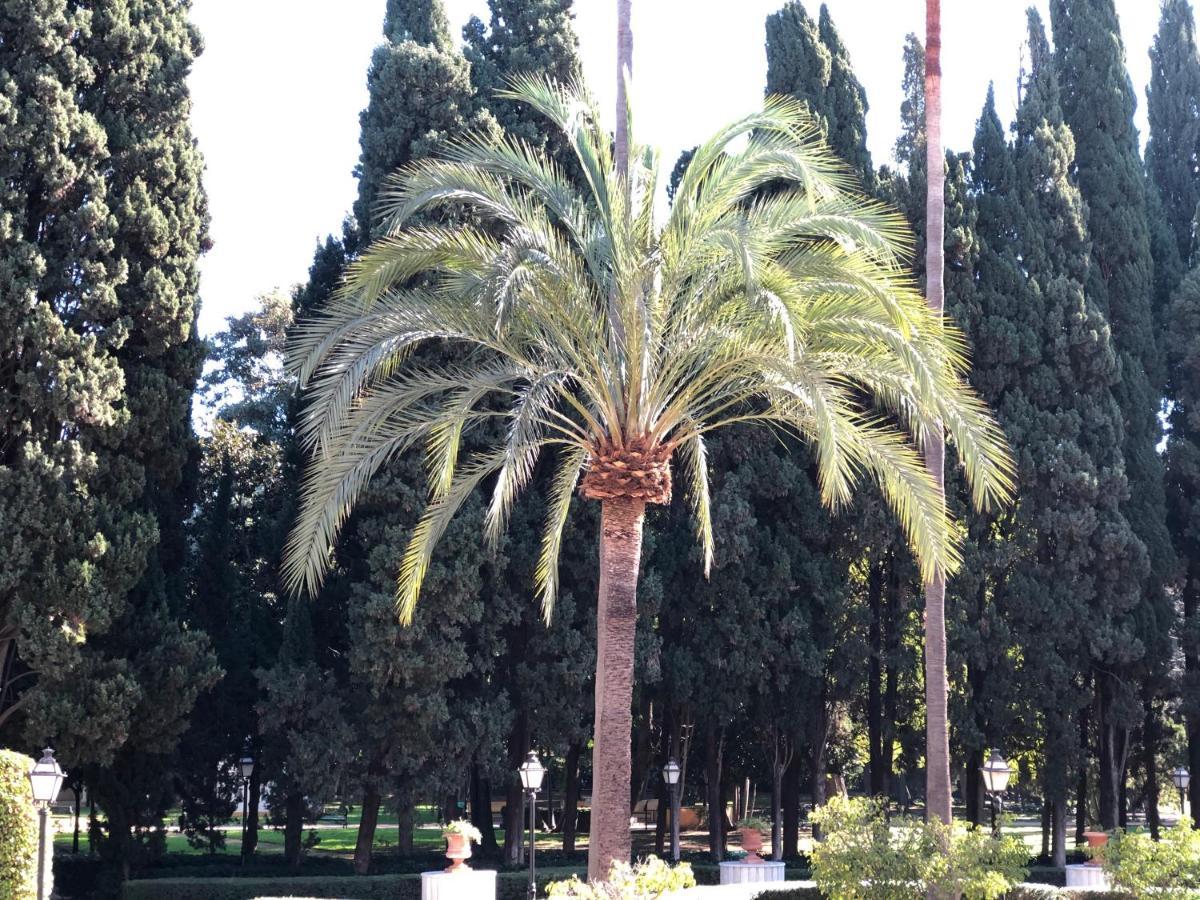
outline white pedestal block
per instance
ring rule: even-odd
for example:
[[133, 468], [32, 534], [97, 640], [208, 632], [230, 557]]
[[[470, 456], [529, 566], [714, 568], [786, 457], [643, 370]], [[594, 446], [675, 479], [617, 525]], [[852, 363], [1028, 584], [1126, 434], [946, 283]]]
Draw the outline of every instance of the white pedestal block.
[[1106, 890], [1110, 889], [1110, 884], [1102, 867], [1098, 865], [1086, 864], [1074, 864], [1065, 866], [1065, 886], [1069, 888], [1076, 887], [1096, 888]]
[[785, 863], [781, 861], [766, 861], [759, 863], [746, 863], [739, 861], [729, 861], [719, 863], [720, 877], [720, 885], [731, 884], [757, 883], [770, 882], [782, 882], [785, 878]]
[[451, 873], [442, 871], [421, 873], [421, 900], [495, 900], [497, 872], [492, 870], [468, 870]]

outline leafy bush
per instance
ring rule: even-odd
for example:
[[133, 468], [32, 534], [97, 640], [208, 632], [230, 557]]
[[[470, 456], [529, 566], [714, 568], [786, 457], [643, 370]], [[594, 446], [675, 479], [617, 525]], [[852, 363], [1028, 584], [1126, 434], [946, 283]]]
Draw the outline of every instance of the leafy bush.
[[[343, 898], [347, 900], [419, 900], [421, 893], [420, 874], [374, 876], [333, 876], [264, 878], [210, 878], [146, 879], [127, 882], [122, 890], [122, 900], [160, 900], [166, 896], [174, 900], [257, 900], [261, 898], [295, 897], [312, 898]], [[522, 872], [501, 872], [497, 880], [497, 900], [527, 900], [527, 875]], [[545, 886], [550, 879], [560, 879], [577, 870], [557, 870], [539, 872], [539, 886]]]
[[28, 776], [34, 760], [15, 752], [0, 749], [0, 896], [6, 900], [31, 900], [37, 896], [38, 817], [32, 801]]
[[1102, 856], [1104, 868], [1113, 886], [1137, 896], [1156, 894], [1191, 896], [1200, 895], [1200, 831], [1193, 829], [1191, 821], [1185, 817], [1174, 827], [1163, 830], [1157, 843], [1148, 833], [1116, 831], [1106, 846]]
[[[997, 840], [982, 831], [956, 827], [947, 834], [945, 825], [906, 820], [898, 824], [889, 823], [884, 807], [877, 801], [836, 797], [811, 816], [823, 829], [826, 838], [815, 846], [812, 855], [813, 878], [824, 893], [842, 900], [909, 900], [933, 888], [979, 900], [997, 900], [1026, 876], [1023, 864], [1029, 854], [1020, 838], [1010, 837]], [[949, 853], [942, 849], [948, 843]]]
[[468, 820], [461, 819], [450, 822], [441, 829], [444, 835], [458, 834], [467, 837], [470, 842], [477, 844], [481, 842], [482, 838], [481, 832]]
[[580, 881], [576, 875], [569, 880], [549, 884], [546, 895], [551, 898], [577, 898], [581, 900], [654, 900], [666, 894], [695, 886], [696, 882], [689, 864], [681, 863], [675, 868], [653, 855], [633, 866], [618, 861], [611, 866], [608, 881], [602, 884], [593, 885]]

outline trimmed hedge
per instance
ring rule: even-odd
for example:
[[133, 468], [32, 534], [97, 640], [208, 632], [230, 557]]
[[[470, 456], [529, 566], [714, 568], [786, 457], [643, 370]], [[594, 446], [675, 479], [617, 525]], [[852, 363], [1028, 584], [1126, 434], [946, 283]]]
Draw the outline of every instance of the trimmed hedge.
[[[28, 774], [34, 763], [33, 759], [12, 751], [0, 750], [0, 896], [9, 900], [33, 900], [37, 895], [38, 816], [33, 804]], [[49, 896], [52, 879], [51, 867], [47, 866], [47, 896]]]
[[[262, 898], [338, 898], [342, 900], [420, 900], [420, 876], [411, 874], [356, 877], [328, 876], [277, 878], [188, 878], [135, 880], [124, 884], [121, 900], [158, 900], [167, 896], [172, 900], [258, 900]], [[497, 900], [526, 900], [528, 881], [525, 872], [500, 872], [497, 881]], [[584, 870], [576, 868], [556, 868], [538, 871], [539, 889], [550, 881], [567, 879], [573, 874], [583, 875]]]
[[[1130, 895], [1120, 892], [1108, 891], [1069, 890], [1051, 885], [1023, 883], [1013, 890], [1006, 894], [1006, 900], [1136, 900]], [[783, 890], [774, 890], [766, 889], [755, 895], [754, 900], [826, 900], [812, 882], [788, 887]]]

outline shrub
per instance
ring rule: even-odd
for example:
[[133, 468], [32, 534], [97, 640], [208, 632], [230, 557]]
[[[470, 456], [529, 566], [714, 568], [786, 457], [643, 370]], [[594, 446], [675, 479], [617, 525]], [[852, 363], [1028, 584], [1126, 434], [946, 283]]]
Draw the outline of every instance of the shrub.
[[[824, 893], [842, 900], [909, 900], [931, 888], [980, 900], [997, 900], [1024, 878], [1027, 851], [1020, 838], [1010, 837], [997, 840], [982, 831], [956, 827], [948, 835], [941, 824], [904, 821], [897, 825], [889, 822], [884, 807], [877, 801], [836, 797], [813, 814], [813, 820], [821, 825], [826, 837], [813, 848], [812, 861], [813, 878]], [[942, 849], [948, 843], [949, 853]]]
[[1154, 841], [1148, 833], [1116, 831], [1103, 851], [1103, 866], [1113, 886], [1137, 896], [1144, 896], [1161, 893], [1166, 895], [1197, 896], [1200, 892], [1200, 831], [1193, 829], [1191, 821], [1185, 817], [1173, 827], [1162, 831], [1159, 842]]
[[[8, 900], [31, 900], [37, 896], [38, 817], [32, 801], [28, 773], [34, 762], [31, 758], [12, 751], [0, 750], [0, 896]], [[47, 878], [50, 879], [50, 866], [47, 866]]]
[[576, 875], [569, 880], [549, 884], [546, 895], [551, 898], [577, 898], [581, 900], [654, 900], [672, 892], [696, 886], [696, 881], [688, 864], [683, 862], [674, 867], [653, 855], [633, 866], [618, 861], [611, 866], [608, 881], [602, 884], [593, 885], [580, 881]]

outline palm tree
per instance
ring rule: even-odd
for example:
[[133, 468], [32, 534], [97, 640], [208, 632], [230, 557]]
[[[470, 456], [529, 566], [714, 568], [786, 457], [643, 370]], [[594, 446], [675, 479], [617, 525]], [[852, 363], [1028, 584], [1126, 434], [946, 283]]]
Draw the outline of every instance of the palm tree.
[[[928, 817], [950, 824], [952, 815], [948, 736], [948, 685], [946, 668], [945, 573], [940, 571], [925, 585], [925, 667], [927, 739], [926, 806]], [[925, 69], [925, 102], [927, 194], [926, 296], [930, 312], [940, 319], [944, 306], [944, 164], [941, 133], [940, 0], [926, 0], [927, 26]], [[937, 491], [939, 502], [944, 503], [944, 441], [942, 425], [938, 422], [931, 430], [925, 449], [926, 464]]]
[[[617, 169], [612, 142], [590, 100], [574, 89], [525, 78], [504, 94], [532, 105], [561, 130], [576, 155], [586, 188], [519, 140], [463, 139], [441, 159], [412, 163], [393, 178], [382, 202], [388, 231], [349, 268], [343, 289], [316, 319], [303, 324], [290, 361], [307, 396], [299, 437], [312, 455], [284, 565], [289, 584], [311, 593], [319, 587], [340, 528], [366, 483], [386, 459], [423, 444], [431, 499], [399, 565], [397, 614], [410, 619], [435, 545], [460, 504], [482, 486], [490, 490], [486, 534], [494, 541], [544, 456], [548, 483], [541, 557], [532, 581], [547, 617], [553, 613], [563, 528], [575, 490], [601, 504], [593, 804], [588, 874], [602, 879], [613, 860], [628, 860], [631, 708], [638, 573], [645, 508], [671, 500], [673, 459], [691, 505], [706, 570], [714, 553], [705, 437], [717, 427], [756, 421], [814, 444], [822, 499], [833, 508], [845, 503], [863, 477], [874, 477], [900, 519], [927, 579], [953, 568], [959, 560], [953, 530], [915, 440], [944, 421], [959, 450], [978, 506], [1001, 502], [1011, 490], [1011, 465], [1003, 439], [984, 405], [965, 383], [964, 339], [929, 310], [900, 267], [909, 240], [899, 217], [859, 195], [800, 105], [782, 98], [723, 129], [696, 150], [665, 224], [655, 223], [658, 159], [631, 139], [627, 177]], [[435, 365], [415, 361], [414, 349], [438, 343], [454, 360]]]

